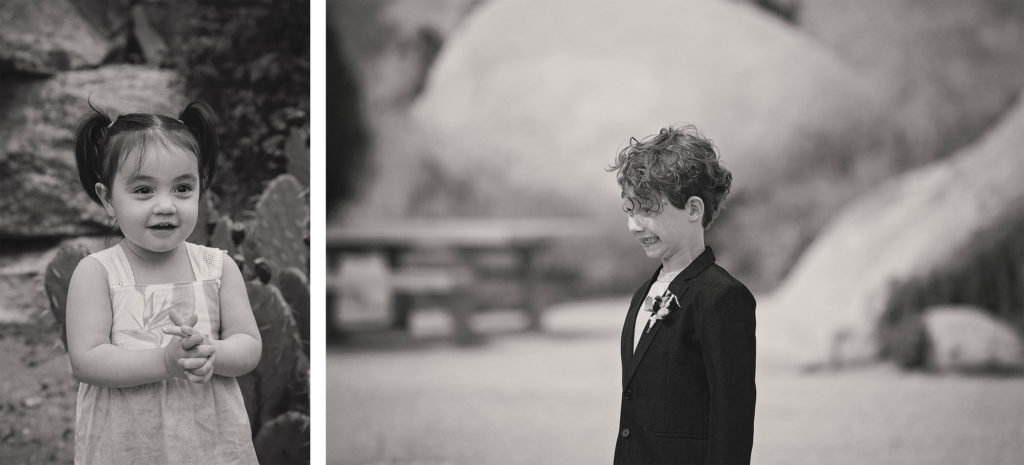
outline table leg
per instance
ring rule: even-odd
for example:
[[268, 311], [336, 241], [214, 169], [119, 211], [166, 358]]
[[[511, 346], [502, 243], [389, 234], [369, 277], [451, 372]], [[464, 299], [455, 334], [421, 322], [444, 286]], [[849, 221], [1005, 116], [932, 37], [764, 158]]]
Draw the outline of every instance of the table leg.
[[[331, 342], [337, 342], [341, 340], [343, 333], [338, 327], [337, 322], [341, 311], [340, 306], [342, 290], [336, 281], [332, 280], [326, 283], [325, 312], [325, 320], [326, 341]], [[328, 252], [327, 263], [334, 265], [334, 272], [327, 274], [335, 278], [340, 276], [343, 264], [343, 260], [341, 254]]]
[[524, 307], [528, 320], [527, 330], [532, 331], [539, 331], [542, 329], [541, 300], [538, 294], [539, 288], [539, 271], [536, 266], [534, 258], [535, 253], [535, 249], [523, 247], [519, 249], [520, 265], [519, 271]]
[[[392, 291], [392, 304], [391, 302], [392, 318], [391, 325], [392, 329], [401, 330], [405, 331], [409, 329], [409, 315], [414, 302], [412, 296]], [[389, 272], [394, 272], [400, 268], [401, 264], [401, 255], [403, 251], [399, 249], [389, 249], [384, 252]]]

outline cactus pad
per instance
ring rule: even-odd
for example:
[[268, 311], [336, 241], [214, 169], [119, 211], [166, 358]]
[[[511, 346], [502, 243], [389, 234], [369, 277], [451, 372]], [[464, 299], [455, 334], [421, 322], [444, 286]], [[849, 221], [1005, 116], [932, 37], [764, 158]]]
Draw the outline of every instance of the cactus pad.
[[56, 256], [46, 268], [44, 278], [44, 286], [50, 304], [50, 308], [59, 326], [62, 344], [67, 348], [65, 322], [67, 297], [70, 281], [73, 273], [81, 259], [90, 254], [89, 248], [80, 244], [62, 246]]
[[[248, 236], [240, 247], [249, 261], [261, 256], [266, 259], [274, 275], [289, 267], [296, 267], [305, 272], [309, 270], [309, 248], [304, 241], [309, 214], [307, 204], [308, 193], [294, 177], [288, 174], [282, 174], [270, 182], [258, 201], [253, 217], [247, 224]], [[272, 283], [276, 283], [276, 278], [272, 278]]]
[[228, 251], [229, 255], [233, 254], [236, 248], [236, 244], [232, 236], [232, 229], [235, 223], [229, 217], [225, 216], [218, 219], [212, 233], [209, 238], [208, 246]]
[[285, 145], [285, 154], [288, 160], [287, 170], [291, 174], [308, 190], [310, 180], [309, 137], [309, 133], [308, 129], [294, 129], [287, 139]]
[[269, 421], [261, 427], [253, 442], [259, 462], [277, 464], [297, 464], [310, 462], [310, 421], [308, 416], [299, 412], [289, 411]]
[[305, 354], [309, 357], [310, 331], [310, 295], [309, 282], [305, 274], [297, 268], [291, 267], [281, 272], [277, 280], [278, 287], [284, 298], [291, 308], [298, 327]]
[[262, 284], [257, 281], [247, 281], [246, 286], [248, 295], [257, 324], [259, 328], [263, 347], [260, 363], [253, 372], [238, 378], [244, 396], [250, 396], [245, 399], [247, 409], [255, 407], [256, 412], [250, 411], [250, 420], [252, 425], [260, 425], [285, 412], [288, 408], [292, 394], [292, 381], [296, 365], [300, 363], [300, 357], [304, 357], [297, 327], [291, 311], [280, 292], [275, 286]]

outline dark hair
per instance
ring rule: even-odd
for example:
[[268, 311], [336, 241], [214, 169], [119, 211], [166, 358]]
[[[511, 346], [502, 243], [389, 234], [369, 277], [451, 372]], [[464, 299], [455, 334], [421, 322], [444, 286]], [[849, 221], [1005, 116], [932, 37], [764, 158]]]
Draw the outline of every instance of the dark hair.
[[173, 145], [195, 154], [198, 161], [200, 194], [204, 193], [215, 172], [218, 149], [218, 141], [216, 133], [217, 119], [211, 107], [203, 101], [196, 101], [187, 105], [177, 119], [161, 115], [136, 113], [121, 115], [114, 121], [104, 112], [89, 104], [94, 113], [87, 117], [79, 124], [75, 134], [75, 158], [81, 184], [93, 201], [102, 204], [94, 185], [98, 182], [110, 187], [120, 165], [131, 151], [138, 151], [141, 157], [145, 156], [147, 144], [160, 143], [167, 147]]
[[616, 178], [622, 190], [621, 196], [653, 211], [660, 211], [662, 207], [660, 197], [664, 196], [675, 208], [684, 209], [686, 201], [692, 196], [698, 196], [704, 203], [705, 211], [702, 226], [707, 229], [724, 206], [724, 201], [731, 187], [732, 174], [721, 165], [713, 142], [705, 137], [692, 125], [686, 125], [680, 128], [670, 127], [661, 129], [658, 134], [649, 136], [641, 141], [631, 137], [629, 145], [619, 153], [609, 171], [617, 171]]

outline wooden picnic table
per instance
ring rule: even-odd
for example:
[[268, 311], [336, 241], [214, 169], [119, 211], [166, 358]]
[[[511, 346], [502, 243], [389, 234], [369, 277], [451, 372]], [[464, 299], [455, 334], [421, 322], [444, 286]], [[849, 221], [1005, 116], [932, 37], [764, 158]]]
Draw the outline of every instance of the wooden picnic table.
[[[516, 263], [507, 275], [517, 282], [522, 306], [528, 318], [528, 330], [541, 330], [542, 306], [537, 294], [539, 273], [535, 258], [555, 241], [589, 235], [594, 231], [593, 223], [585, 220], [557, 218], [445, 218], [441, 219], [392, 219], [364, 220], [327, 228], [325, 232], [325, 243], [329, 268], [337, 272], [347, 254], [368, 253], [380, 253], [385, 256], [388, 269], [395, 276], [401, 277], [406, 269], [405, 258], [412, 253], [441, 250], [454, 252], [451, 266], [471, 269], [471, 281], [483, 277], [473, 260], [475, 254], [496, 252], [511, 254], [516, 258]], [[393, 300], [394, 326], [406, 327], [410, 298], [395, 291]], [[457, 331], [469, 331], [466, 325], [467, 311], [454, 312]], [[438, 266], [433, 272], [437, 286], [422, 286], [441, 288], [445, 281], [441, 270]], [[394, 282], [429, 283], [422, 278]], [[466, 292], [464, 287], [452, 292]], [[340, 288], [332, 291], [340, 294]]]

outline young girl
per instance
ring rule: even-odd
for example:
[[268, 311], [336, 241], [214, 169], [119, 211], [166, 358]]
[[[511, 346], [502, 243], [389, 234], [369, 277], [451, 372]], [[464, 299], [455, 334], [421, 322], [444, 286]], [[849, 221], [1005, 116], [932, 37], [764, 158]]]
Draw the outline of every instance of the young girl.
[[72, 276], [68, 294], [66, 319], [68, 350], [74, 375], [81, 383], [77, 398], [75, 464], [213, 464], [257, 463], [242, 395], [235, 378], [256, 368], [263, 347], [238, 266], [223, 251], [184, 242], [196, 225], [200, 199], [215, 171], [217, 144], [213, 111], [203, 102], [188, 104], [177, 119], [160, 115], [124, 114], [114, 120], [97, 110], [76, 131], [75, 156], [82, 185], [93, 200], [103, 206], [125, 236], [118, 244], [83, 259]]

